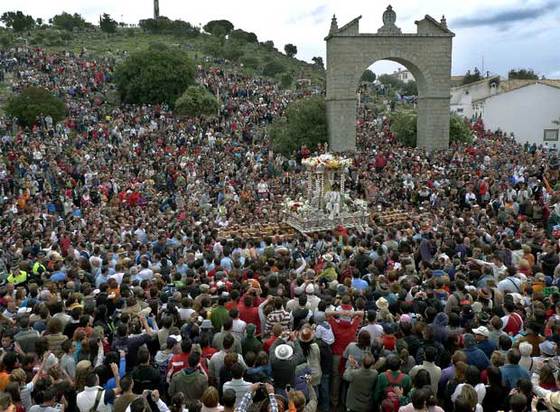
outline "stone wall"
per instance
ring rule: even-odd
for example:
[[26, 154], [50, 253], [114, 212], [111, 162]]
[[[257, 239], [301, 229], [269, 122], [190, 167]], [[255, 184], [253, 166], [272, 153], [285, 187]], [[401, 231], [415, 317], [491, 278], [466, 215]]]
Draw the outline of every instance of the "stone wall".
[[357, 19], [351, 26], [351, 33], [333, 31], [327, 38], [327, 113], [329, 125], [329, 146], [335, 151], [356, 150], [356, 93], [361, 75], [372, 64], [379, 60], [392, 60], [405, 66], [415, 77], [419, 92], [418, 117], [418, 146], [430, 149], [447, 148], [449, 137], [449, 108], [452, 41], [453, 34], [428, 16], [423, 20], [417, 23], [423, 34], [402, 34], [398, 33], [380, 34], [361, 34], [357, 31]]

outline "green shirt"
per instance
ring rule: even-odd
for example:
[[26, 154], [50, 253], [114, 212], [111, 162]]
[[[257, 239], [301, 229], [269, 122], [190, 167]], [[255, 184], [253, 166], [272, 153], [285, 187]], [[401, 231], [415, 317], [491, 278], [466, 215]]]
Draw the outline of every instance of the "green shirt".
[[214, 330], [214, 331], [218, 332], [221, 331], [223, 324], [229, 317], [229, 313], [227, 309], [223, 306], [218, 306], [215, 308], [213, 308], [210, 317]]

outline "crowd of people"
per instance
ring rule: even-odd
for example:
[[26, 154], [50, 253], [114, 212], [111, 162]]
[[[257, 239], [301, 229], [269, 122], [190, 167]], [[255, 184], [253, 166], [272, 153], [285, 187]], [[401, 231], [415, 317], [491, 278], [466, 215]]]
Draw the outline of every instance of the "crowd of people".
[[223, 229], [261, 224], [279, 228], [281, 199], [299, 194], [305, 180], [300, 160], [315, 153], [305, 147], [288, 158], [272, 151], [265, 127], [292, 101], [312, 92], [282, 90], [273, 82], [219, 67], [199, 66], [197, 78], [220, 98], [221, 109], [214, 119], [180, 118], [165, 106], [137, 106], [112, 104], [114, 60], [69, 52], [60, 53], [24, 48], [1, 52], [0, 61], [15, 94], [30, 85], [45, 87], [65, 101], [69, 116], [60, 124], [41, 114], [32, 129], [20, 128], [15, 120], [0, 116], [0, 271], [3, 283], [0, 288], [0, 411], [37, 412], [319, 411], [509, 411], [560, 410], [559, 342], [560, 332], [559, 254], [560, 214], [557, 192], [559, 162], [544, 149], [519, 145], [504, 133], [478, 132], [475, 143], [432, 152], [401, 146], [390, 131], [388, 121], [360, 108], [357, 124], [359, 150], [347, 170], [347, 190], [366, 201], [373, 212], [398, 209], [408, 219], [386, 225], [373, 218], [367, 226], [306, 235], [277, 232], [258, 238], [246, 238], [243, 231], [222, 237]]

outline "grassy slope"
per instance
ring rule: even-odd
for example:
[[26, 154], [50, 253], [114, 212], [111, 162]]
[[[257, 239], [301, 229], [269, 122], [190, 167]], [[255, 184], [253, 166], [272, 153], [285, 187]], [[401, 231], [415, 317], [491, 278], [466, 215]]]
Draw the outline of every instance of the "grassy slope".
[[[41, 46], [53, 51], [72, 50], [78, 52], [83, 48], [87, 49], [92, 55], [101, 56], [124, 51], [125, 50], [130, 53], [144, 49], [155, 43], [162, 43], [172, 48], [176, 47], [185, 51], [197, 62], [202, 63], [205, 56], [208, 56], [207, 48], [213, 39], [207, 35], [202, 35], [195, 38], [188, 38], [171, 35], [155, 34], [147, 34], [138, 29], [119, 30], [114, 34], [107, 34], [99, 31], [82, 33], [64, 33], [50, 29], [45, 30], [36, 30], [20, 38], [19, 43], [26, 39], [29, 46]], [[324, 72], [312, 65], [294, 58], [290, 58], [276, 50], [270, 51], [260, 45], [247, 43], [241, 46], [245, 56], [256, 57], [259, 61], [259, 69], [253, 69], [245, 68], [244, 71], [253, 75], [260, 75], [263, 65], [272, 60], [277, 60], [285, 66], [287, 71], [296, 79], [304, 78], [311, 80], [313, 84], [322, 85], [324, 81]]]

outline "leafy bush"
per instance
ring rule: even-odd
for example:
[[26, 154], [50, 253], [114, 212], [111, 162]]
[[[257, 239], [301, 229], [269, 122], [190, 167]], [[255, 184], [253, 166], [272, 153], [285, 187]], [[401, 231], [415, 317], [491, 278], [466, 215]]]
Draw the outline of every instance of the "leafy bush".
[[214, 35], [218, 37], [224, 37], [230, 33], [234, 28], [233, 24], [227, 20], [212, 20], [206, 24], [203, 28], [206, 32]]
[[50, 115], [55, 123], [64, 119], [66, 112], [66, 108], [63, 101], [50, 93], [47, 89], [34, 87], [27, 87], [19, 95], [10, 97], [5, 107], [5, 111], [9, 116], [17, 118], [20, 125], [30, 127], [36, 122], [37, 118], [40, 114], [46, 115]]
[[[362, 75], [360, 80], [363, 82], [367, 82], [371, 83], [375, 81], [376, 79], [376, 74], [372, 71], [370, 69], [366, 69]], [[322, 58], [320, 58], [321, 65], [323, 64], [322, 62]]]
[[286, 55], [290, 57], [294, 57], [297, 53], [297, 47], [294, 45], [290, 43], [288, 44], [286, 44], [284, 48]]
[[508, 75], [508, 79], [513, 79], [534, 80], [538, 80], [539, 76], [535, 73], [533, 69], [521, 69], [515, 70], [513, 69], [509, 71]]
[[104, 14], [100, 17], [100, 27], [103, 32], [108, 33], [115, 33], [117, 28], [118, 23], [113, 19], [112, 19], [110, 15], [106, 13], [102, 13]]
[[417, 117], [416, 112], [410, 111], [405, 112], [395, 112], [390, 115], [391, 123], [391, 130], [396, 136], [399, 141], [406, 146], [415, 147], [417, 138]]
[[57, 28], [69, 31], [73, 31], [75, 29], [82, 29], [86, 27], [87, 23], [82, 17], [82, 16], [77, 13], [72, 15], [68, 13], [64, 12], [59, 15], [55, 15], [52, 19], [52, 24]]
[[230, 39], [236, 40], [248, 43], [258, 43], [258, 39], [256, 34], [252, 32], [247, 32], [245, 31], [240, 29], [236, 29], [231, 32], [228, 37]]
[[127, 103], [148, 104], [166, 103], [172, 106], [180, 95], [194, 82], [195, 66], [185, 53], [177, 50], [158, 50], [151, 49], [133, 54], [117, 67], [115, 71], [115, 81], [122, 101]]
[[326, 143], [328, 138], [328, 130], [326, 112], [326, 105], [325, 98], [320, 96], [315, 96], [296, 101], [290, 104], [285, 111], [285, 116], [275, 120], [270, 128], [270, 135], [274, 150], [278, 151], [287, 155], [292, 153], [303, 145], [309, 146], [312, 150], [320, 143]]
[[[414, 111], [393, 112], [390, 117], [391, 121], [391, 130], [402, 144], [412, 147], [416, 146], [417, 140], [417, 113]], [[450, 143], [472, 143], [472, 133], [468, 125], [463, 118], [453, 113], [450, 117], [450, 126], [449, 133]]]
[[143, 19], [139, 21], [139, 26], [146, 32], [154, 34], [170, 34], [181, 35], [189, 37], [195, 37], [200, 34], [200, 30], [189, 23], [182, 20], [175, 20], [173, 21], [164, 16], [161, 16], [156, 19], [151, 18], [147, 19]]
[[219, 108], [219, 104], [215, 96], [212, 94], [205, 88], [201, 86], [189, 86], [185, 92], [178, 98], [175, 104], [175, 112], [180, 115], [185, 115], [193, 117], [206, 116], [211, 116], [216, 115]]
[[472, 143], [473, 138], [473, 134], [468, 124], [465, 119], [456, 114], [452, 114], [450, 118], [450, 127], [449, 132], [450, 138], [450, 142], [453, 143], [457, 142], [462, 143]]
[[482, 79], [482, 76], [479, 69], [475, 66], [473, 74], [469, 69], [466, 73], [463, 78], [463, 85], [469, 84], [478, 81]]
[[11, 11], [9, 12], [4, 12], [0, 18], [0, 19], [7, 27], [11, 28], [16, 32], [21, 32], [32, 29], [35, 24], [34, 18], [30, 15], [26, 15], [19, 11], [15, 12]]

